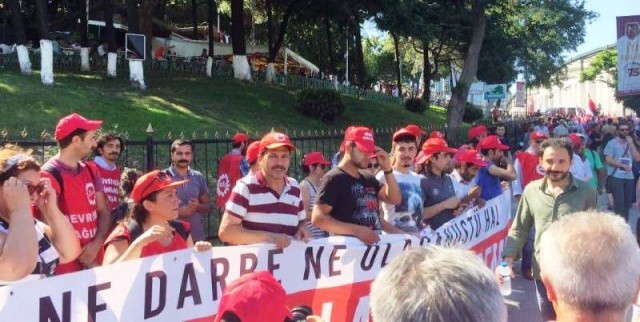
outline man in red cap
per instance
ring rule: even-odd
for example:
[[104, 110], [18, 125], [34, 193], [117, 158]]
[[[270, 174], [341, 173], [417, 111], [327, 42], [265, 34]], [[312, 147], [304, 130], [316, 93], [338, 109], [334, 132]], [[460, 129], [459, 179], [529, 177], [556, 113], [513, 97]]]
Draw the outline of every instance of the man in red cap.
[[[379, 201], [394, 205], [400, 204], [402, 198], [398, 185], [394, 177], [388, 154], [374, 144], [374, 135], [370, 128], [362, 127], [355, 127], [346, 133], [344, 139], [345, 153], [338, 166], [328, 172], [320, 186], [312, 215], [312, 223], [321, 229], [334, 234], [354, 236], [366, 244], [370, 245], [379, 241], [377, 230], [383, 230], [390, 233], [398, 233], [403, 232], [379, 216]], [[382, 184], [370, 173], [366, 171], [373, 158], [376, 160], [384, 174], [387, 184]]]
[[48, 161], [42, 168], [42, 176], [50, 179], [58, 197], [58, 203], [59, 207], [78, 234], [83, 251], [75, 261], [61, 265], [56, 269], [56, 274], [63, 274], [101, 265], [100, 252], [108, 233], [110, 221], [110, 210], [106, 200], [101, 176], [97, 168], [82, 161], [96, 146], [95, 132], [102, 126], [102, 121], [89, 120], [75, 113], [61, 119], [56, 126], [55, 135], [60, 151]]
[[250, 167], [249, 173], [253, 174], [259, 171], [259, 165], [257, 161], [257, 160], [259, 156], [259, 147], [260, 141], [256, 141], [249, 144], [249, 145], [246, 152], [246, 158], [245, 158], [248, 163]]
[[483, 140], [488, 134], [488, 129], [483, 125], [479, 125], [469, 129], [467, 135], [468, 142], [472, 147], [472, 149], [476, 149], [479, 142]]
[[444, 139], [432, 138], [425, 141], [422, 147], [422, 151], [424, 155], [417, 163], [424, 164], [424, 174], [426, 178], [426, 194], [423, 214], [426, 222], [433, 230], [436, 230], [447, 222], [454, 218], [460, 211], [460, 199], [456, 195], [453, 183], [446, 171], [450, 166], [452, 156], [457, 150], [449, 147]]
[[[425, 197], [426, 179], [422, 176], [417, 174], [411, 170], [418, 150], [414, 133], [405, 128], [395, 132], [392, 137], [393, 175], [397, 182], [402, 196], [401, 204], [396, 205], [388, 204], [383, 202], [381, 207], [383, 211], [384, 219], [396, 227], [406, 232], [413, 233], [417, 233], [424, 228], [423, 215]], [[377, 172], [376, 179], [382, 184], [386, 184], [385, 176], [383, 172]]]
[[264, 136], [260, 141], [258, 161], [260, 165], [260, 171], [246, 176], [237, 181], [226, 205], [219, 229], [219, 236], [221, 241], [238, 245], [261, 243], [273, 243], [279, 248], [287, 247], [290, 243], [291, 237], [306, 241], [310, 238], [310, 233], [305, 224], [306, 213], [304, 207], [298, 182], [294, 179], [287, 176], [292, 152], [295, 148], [291, 143], [289, 137], [283, 133], [273, 132]]
[[530, 136], [529, 148], [525, 151], [515, 155], [514, 168], [516, 172], [516, 180], [512, 183], [513, 194], [517, 201], [519, 201], [523, 190], [531, 181], [543, 178], [545, 174], [544, 170], [540, 164], [540, 145], [544, 140], [548, 139], [548, 135], [544, 132], [540, 131], [533, 131]]
[[481, 190], [477, 185], [476, 177], [479, 170], [489, 164], [483, 161], [477, 150], [465, 150], [463, 151], [458, 151], [455, 156], [456, 162], [455, 168], [449, 176], [451, 177], [457, 197], [463, 205], [476, 205], [483, 207], [486, 201], [480, 198]]
[[224, 209], [225, 205], [234, 186], [237, 180], [249, 173], [249, 164], [244, 156], [247, 150], [249, 138], [245, 133], [236, 133], [233, 138], [232, 144], [233, 150], [220, 160], [218, 169], [216, 193], [216, 206], [220, 209]]
[[482, 140], [478, 146], [478, 150], [482, 153], [484, 161], [488, 163], [488, 167], [483, 167], [478, 173], [478, 186], [482, 189], [481, 198], [487, 201], [502, 194], [502, 180], [508, 181], [512, 181], [517, 178], [515, 170], [512, 163], [505, 154], [509, 147], [501, 143], [498, 136], [494, 135], [489, 135]]

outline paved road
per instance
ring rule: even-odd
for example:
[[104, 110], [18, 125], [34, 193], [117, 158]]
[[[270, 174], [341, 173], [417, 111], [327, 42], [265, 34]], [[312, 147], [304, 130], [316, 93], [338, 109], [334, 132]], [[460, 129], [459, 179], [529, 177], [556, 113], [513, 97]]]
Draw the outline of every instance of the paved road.
[[[516, 278], [512, 280], [512, 294], [504, 299], [507, 305], [509, 316], [508, 322], [542, 322], [537, 305], [537, 301], [534, 282], [525, 279], [520, 276], [516, 276]], [[640, 212], [637, 207], [632, 207], [630, 214], [630, 218], [629, 222], [632, 223], [631, 228], [635, 235], [635, 223], [640, 217]], [[520, 273], [519, 263], [515, 264], [519, 265], [514, 268], [516, 275]], [[601, 200], [605, 202], [606, 206], [606, 198]]]

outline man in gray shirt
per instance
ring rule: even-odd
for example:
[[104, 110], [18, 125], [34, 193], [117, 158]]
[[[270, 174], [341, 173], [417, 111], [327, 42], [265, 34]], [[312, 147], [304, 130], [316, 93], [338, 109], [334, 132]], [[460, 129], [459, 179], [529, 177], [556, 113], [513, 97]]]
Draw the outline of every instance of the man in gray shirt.
[[613, 207], [614, 212], [628, 220], [630, 208], [632, 204], [632, 194], [635, 187], [634, 176], [632, 170], [632, 160], [640, 161], [640, 154], [636, 148], [633, 139], [629, 134], [630, 130], [630, 125], [622, 120], [617, 126], [618, 136], [610, 140], [605, 147], [603, 151], [607, 168], [607, 173], [609, 177], [607, 183], [607, 192], [612, 194], [614, 202]]
[[210, 198], [208, 186], [205, 177], [198, 171], [189, 168], [192, 161], [192, 152], [193, 148], [190, 141], [178, 139], [173, 142], [171, 148], [171, 152], [172, 166], [164, 170], [174, 181], [188, 180], [188, 182], [177, 188], [177, 194], [181, 201], [179, 211], [179, 219], [188, 222], [191, 227], [191, 235], [194, 242], [205, 240], [207, 236], [205, 232], [202, 217], [203, 214], [208, 214], [211, 208]]

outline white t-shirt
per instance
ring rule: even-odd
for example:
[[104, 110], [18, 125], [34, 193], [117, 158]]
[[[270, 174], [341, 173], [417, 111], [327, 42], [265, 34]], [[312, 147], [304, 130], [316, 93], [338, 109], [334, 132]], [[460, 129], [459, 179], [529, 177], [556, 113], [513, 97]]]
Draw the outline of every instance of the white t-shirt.
[[570, 173], [576, 178], [580, 180], [584, 181], [588, 183], [591, 179], [593, 175], [591, 169], [590, 163], [588, 159], [582, 160], [580, 156], [574, 153], [573, 158], [573, 164], [570, 169]]
[[470, 189], [477, 185], [477, 177], [474, 177], [471, 181], [467, 182], [463, 179], [456, 168], [449, 176], [450, 176], [452, 180], [455, 192], [456, 197], [461, 200], [468, 195]]
[[[426, 186], [426, 178], [422, 175], [417, 174], [411, 171], [407, 174], [402, 173], [394, 170], [393, 174], [399, 186], [402, 197], [401, 203], [397, 205], [393, 205], [382, 202], [381, 206], [383, 213], [385, 219], [396, 227], [408, 232], [413, 233], [419, 232], [424, 227], [423, 220], [423, 214]], [[376, 175], [377, 180], [382, 184], [386, 184], [386, 179], [382, 171]]]

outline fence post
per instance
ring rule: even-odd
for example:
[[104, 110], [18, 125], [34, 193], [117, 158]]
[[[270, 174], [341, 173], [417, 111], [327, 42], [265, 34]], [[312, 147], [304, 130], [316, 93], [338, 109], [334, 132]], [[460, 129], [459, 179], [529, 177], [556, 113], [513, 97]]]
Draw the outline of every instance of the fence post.
[[147, 157], [146, 166], [146, 170], [149, 171], [155, 167], [154, 165], [153, 150], [153, 129], [151, 125], [151, 123], [150, 122], [146, 131], [147, 136], [146, 145], [146, 153]]

